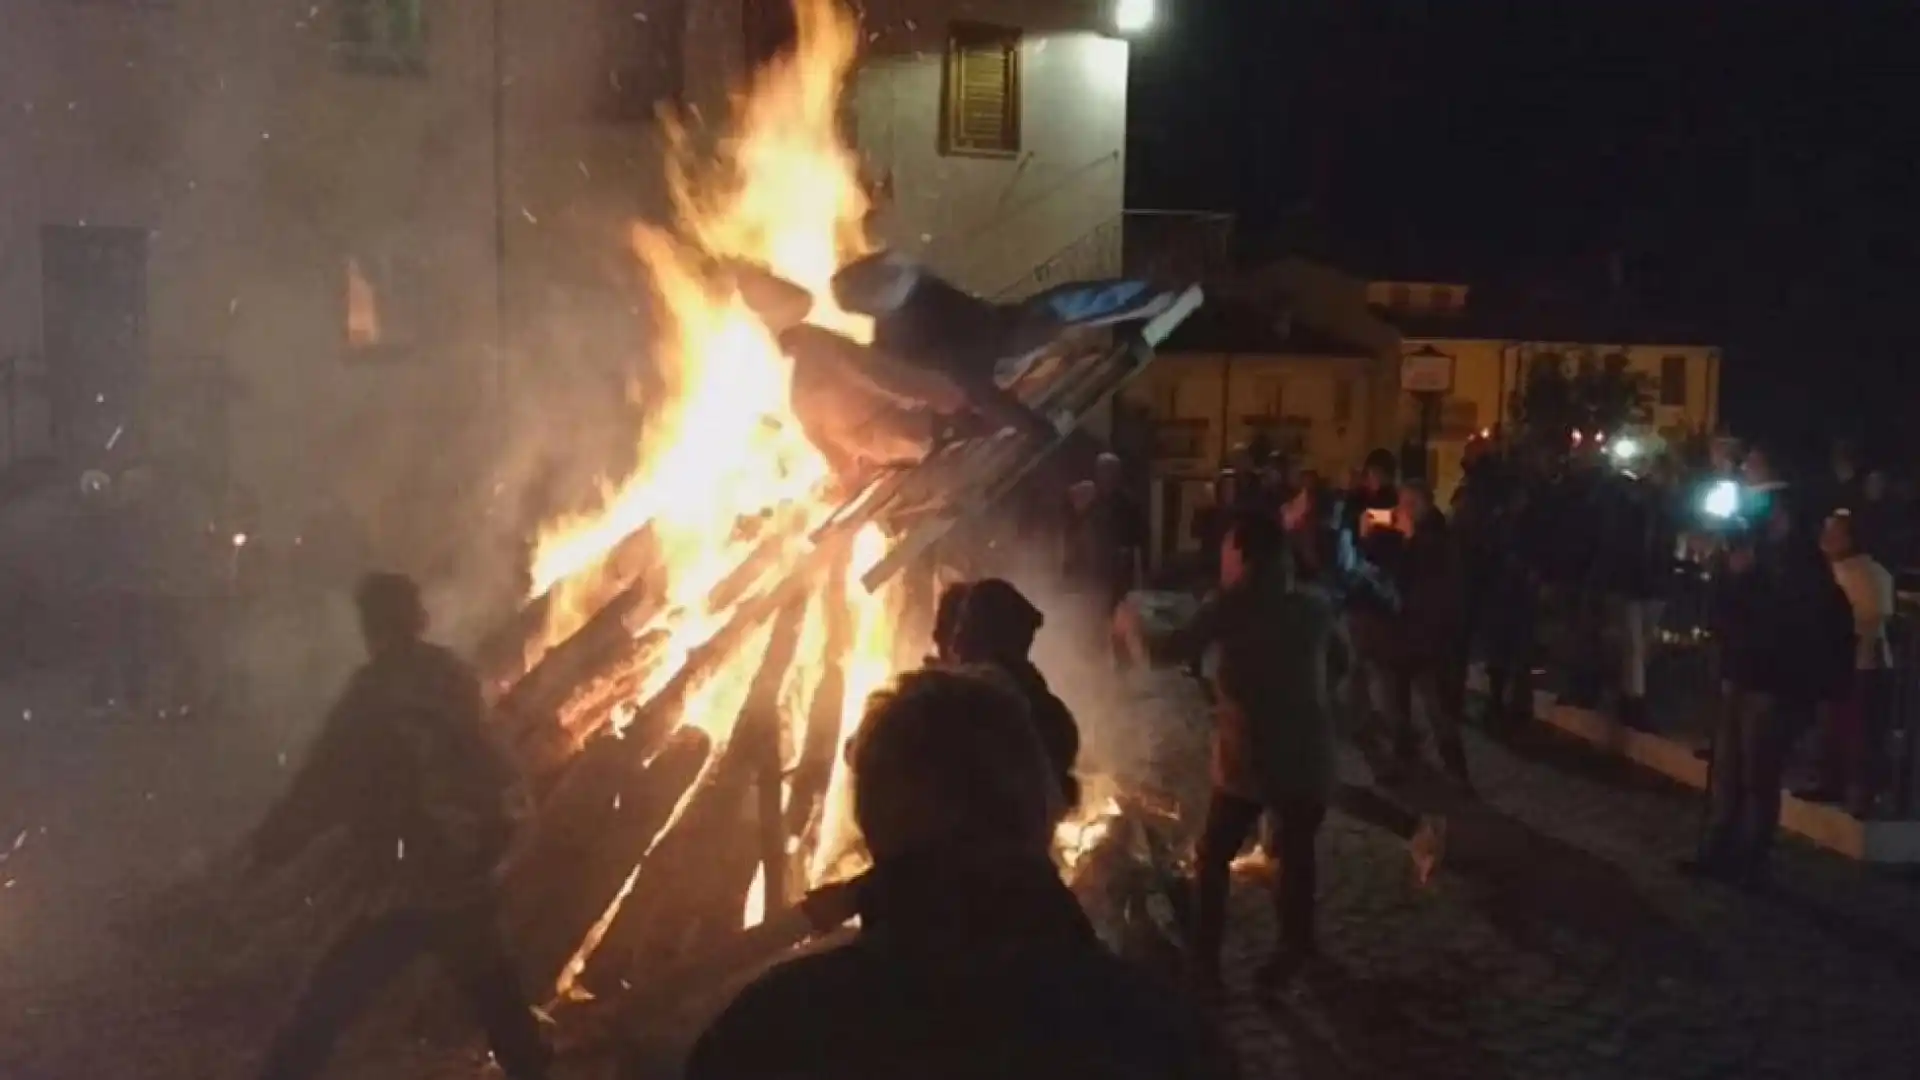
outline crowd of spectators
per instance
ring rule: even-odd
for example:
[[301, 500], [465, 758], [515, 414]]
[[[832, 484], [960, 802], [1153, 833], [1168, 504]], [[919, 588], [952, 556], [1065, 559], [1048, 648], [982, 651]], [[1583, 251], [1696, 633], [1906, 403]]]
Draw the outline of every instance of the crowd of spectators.
[[[1464, 475], [1442, 511], [1424, 482], [1400, 476], [1392, 454], [1376, 450], [1344, 484], [1276, 462], [1241, 459], [1217, 484], [1218, 499], [1196, 517], [1195, 532], [1206, 549], [1239, 514], [1272, 515], [1283, 524], [1296, 567], [1340, 596], [1359, 657], [1357, 696], [1401, 760], [1415, 755], [1412, 716], [1424, 714], [1441, 761], [1464, 785], [1467, 765], [1458, 750], [1468, 669], [1479, 665], [1488, 691], [1483, 720], [1496, 729], [1532, 713], [1536, 677], [1548, 674], [1562, 703], [1606, 711], [1630, 727], [1652, 729], [1675, 722], [1649, 708], [1649, 676], [1663, 641], [1685, 645], [1706, 675], [1704, 699], [1693, 704], [1718, 754], [1713, 820], [1747, 820], [1743, 852], [1759, 852], [1777, 814], [1779, 779], [1793, 748], [1804, 741], [1816, 766], [1802, 793], [1871, 815], [1887, 796], [1894, 580], [1910, 560], [1916, 517], [1885, 472], [1862, 467], [1852, 446], [1839, 445], [1822, 474], [1790, 483], [1767, 450], [1720, 441], [1698, 462], [1650, 440], [1621, 436], [1543, 446], [1474, 439], [1465, 452]], [[1752, 806], [1731, 792], [1761, 792]], [[1759, 855], [1740, 854], [1727, 861], [1753, 864]]]

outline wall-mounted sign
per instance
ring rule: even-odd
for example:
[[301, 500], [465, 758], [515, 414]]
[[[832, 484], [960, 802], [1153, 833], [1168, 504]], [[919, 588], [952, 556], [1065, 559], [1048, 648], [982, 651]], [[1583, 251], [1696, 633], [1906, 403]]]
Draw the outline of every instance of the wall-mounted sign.
[[1404, 391], [1415, 393], [1448, 393], [1453, 387], [1453, 357], [1423, 345], [1418, 349], [1403, 356], [1401, 367], [1401, 386]]

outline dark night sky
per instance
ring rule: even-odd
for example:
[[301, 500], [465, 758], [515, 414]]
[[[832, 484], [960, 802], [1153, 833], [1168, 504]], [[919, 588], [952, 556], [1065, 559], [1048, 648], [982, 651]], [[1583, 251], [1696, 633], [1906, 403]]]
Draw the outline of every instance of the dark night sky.
[[1920, 5], [1907, 0], [1806, 0], [1768, 5], [1675, 0], [1665, 3], [1336, 0], [1161, 0], [1162, 27], [1135, 50], [1129, 206], [1234, 210], [1251, 255], [1291, 249], [1322, 253], [1359, 272], [1444, 277], [1509, 288], [1547, 283], [1604, 294], [1609, 254], [1619, 252], [1634, 303], [1655, 314], [1700, 325], [1728, 347], [1726, 412], [1741, 429], [1805, 443], [1821, 430], [1855, 430], [1894, 450], [1884, 431], [1905, 420], [1903, 457], [1920, 448], [1907, 407], [1920, 383]]

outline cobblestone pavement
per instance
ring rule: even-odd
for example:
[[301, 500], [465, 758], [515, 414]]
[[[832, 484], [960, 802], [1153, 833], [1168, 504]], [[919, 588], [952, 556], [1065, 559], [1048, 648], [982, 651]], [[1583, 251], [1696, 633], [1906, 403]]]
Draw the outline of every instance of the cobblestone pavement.
[[1321, 841], [1322, 962], [1263, 1003], [1248, 984], [1273, 935], [1272, 917], [1256, 882], [1236, 885], [1225, 1021], [1252, 1074], [1286, 1077], [1911, 1077], [1920, 1046], [1920, 888], [1796, 844], [1782, 844], [1773, 890], [1759, 897], [1685, 879], [1673, 867], [1690, 850], [1700, 818], [1697, 797], [1531, 730], [1504, 744], [1469, 735], [1482, 806], [1452, 813], [1446, 864], [1430, 886], [1415, 886], [1402, 842], [1336, 811]]
[[[1470, 737], [1482, 805], [1452, 812], [1447, 861], [1431, 885], [1415, 886], [1403, 841], [1338, 811], [1330, 816], [1321, 844], [1323, 961], [1268, 1001], [1252, 993], [1250, 978], [1274, 932], [1259, 882], [1236, 885], [1223, 1020], [1252, 1078], [1491, 1077], [1912, 1077], [1920, 1044], [1920, 887], [1789, 842], [1780, 849], [1776, 890], [1762, 898], [1680, 878], [1671, 865], [1689, 850], [1699, 816], [1695, 796], [1538, 732], [1509, 745]], [[199, 754], [183, 730], [158, 739], [61, 736], [64, 758], [15, 732], [0, 794], [13, 812], [61, 802], [45, 845], [37, 833], [10, 867], [20, 888], [0, 895], [0, 930], [8, 945], [0, 986], [0, 1077], [55, 1080], [70, 1076], [243, 1077], [302, 978], [294, 961], [250, 985], [181, 985], [157, 957], [201, 947], [146, 939], [123, 911], [139, 885], [111, 865], [175, 867], [181, 849], [204, 842], [205, 820], [233, 821], [258, 792], [170, 820], [168, 809], [186, 801]], [[1087, 708], [1088, 751], [1128, 762], [1191, 799], [1204, 787], [1204, 728], [1191, 688], [1161, 685], [1131, 698], [1123, 731], [1104, 730]], [[352, 1036], [333, 1074], [370, 1080], [481, 1077], [470, 1029], [456, 1018], [428, 1038], [375, 1025]], [[178, 752], [154, 773], [154, 800], [129, 779], [166, 744]], [[22, 755], [30, 750], [41, 766], [64, 761], [71, 773], [23, 785]], [[272, 754], [229, 754], [232, 768], [263, 768]], [[44, 969], [71, 948], [73, 963], [55, 974]]]

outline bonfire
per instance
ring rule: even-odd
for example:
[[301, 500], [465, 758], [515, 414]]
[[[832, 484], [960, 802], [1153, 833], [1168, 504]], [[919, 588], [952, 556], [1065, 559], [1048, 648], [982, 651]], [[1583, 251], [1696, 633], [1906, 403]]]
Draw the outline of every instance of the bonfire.
[[[793, 408], [794, 362], [743, 284], [758, 275], [804, 289], [804, 323], [858, 342], [872, 338], [871, 321], [837, 307], [830, 284], [837, 270], [873, 249], [856, 158], [841, 139], [841, 93], [856, 57], [857, 25], [833, 0], [796, 0], [797, 47], [756, 72], [718, 137], [667, 124], [674, 221], [633, 227], [632, 248], [647, 270], [662, 329], [651, 362], [657, 379], [633, 474], [607, 486], [593, 511], [549, 523], [533, 546], [527, 607], [482, 653], [498, 723], [533, 782], [538, 809], [502, 868], [508, 935], [527, 986], [542, 989], [562, 1013], [586, 1001], [630, 1019], [665, 1001], [685, 1002], [826, 926], [796, 906], [808, 893], [861, 872], [863, 857], [851, 828], [842, 750], [867, 697], [927, 642], [936, 577], [933, 543], [973, 520], [1052, 447], [1015, 435], [943, 448], [915, 467], [851, 475], [814, 445]], [[1139, 336], [1071, 356], [1045, 373], [1045, 412], [1081, 416], [1151, 358]], [[1101, 798], [1061, 831], [1062, 862], [1092, 864], [1099, 850], [1140, 850], [1138, 826], [1114, 827], [1126, 799]]]

